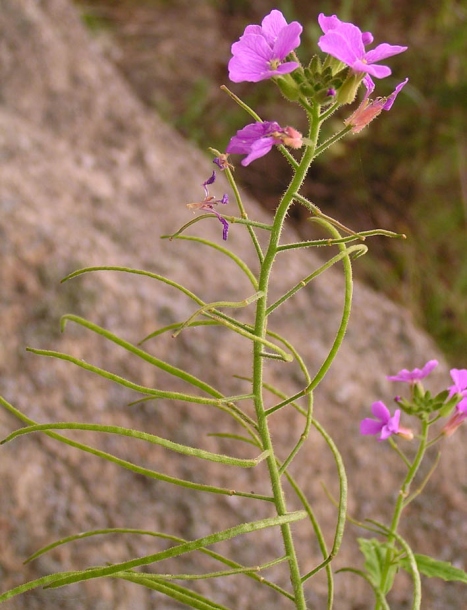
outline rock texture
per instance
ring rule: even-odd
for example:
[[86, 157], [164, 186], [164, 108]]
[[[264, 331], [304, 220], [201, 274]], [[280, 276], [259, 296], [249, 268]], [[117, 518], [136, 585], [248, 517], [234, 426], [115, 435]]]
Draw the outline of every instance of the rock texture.
[[[253, 291], [234, 264], [215, 251], [188, 241], [162, 241], [159, 236], [173, 232], [191, 217], [184, 204], [202, 197], [202, 183], [211, 173], [211, 162], [145, 108], [108, 62], [101, 57], [67, 0], [0, 0], [0, 250], [0, 379], [2, 395], [36, 421], [92, 421], [136, 428], [216, 451], [243, 451], [205, 433], [226, 431], [228, 417], [207, 407], [158, 401], [128, 406], [137, 396], [67, 363], [25, 353], [26, 346], [59, 350], [96, 364], [143, 385], [186, 391], [187, 387], [90, 332], [70, 324], [63, 335], [59, 334], [59, 316], [71, 312], [86, 317], [128, 340], [136, 342], [159, 327], [191, 316], [194, 304], [171, 287], [148, 278], [101, 272], [60, 285], [60, 279], [75, 269], [92, 265], [125, 265], [158, 273], [184, 283], [206, 301], [239, 300]], [[244, 499], [196, 494], [133, 474], [36, 434], [0, 448], [0, 570], [3, 590], [58, 569], [77, 569], [154, 552], [167, 543], [149, 537], [110, 536], [66, 545], [24, 568], [22, 561], [38, 547], [79, 531], [108, 527], [130, 527], [167, 532], [190, 539], [250, 519], [268, 515], [268, 508]], [[388, 447], [358, 437], [358, 422], [375, 398], [391, 399], [393, 390], [383, 375], [440, 356], [430, 339], [414, 327], [405, 312], [363, 286], [357, 284], [352, 322], [345, 344], [335, 364], [316, 393], [316, 415], [340, 444], [351, 483], [350, 511], [353, 517], [382, 519], [393, 500], [402, 471]], [[465, 566], [465, 493], [466, 429], [446, 442], [440, 466], [422, 496], [414, 503], [403, 531], [418, 550]], [[240, 337], [201, 328], [184, 332], [175, 340], [164, 336], [147, 343], [147, 351], [197, 375], [226, 393], [245, 393], [249, 385], [233, 375], [249, 376], [248, 345]], [[329, 271], [294, 298], [274, 319], [275, 329], [297, 345], [314, 372], [320, 366], [336, 333], [342, 298], [342, 280], [338, 269]], [[3, 604], [14, 610], [50, 608], [96, 610], [176, 608], [180, 605], [134, 585], [113, 581], [93, 581], [79, 587], [33, 592]], [[75, 437], [128, 460], [178, 476], [226, 487], [268, 493], [262, 468], [240, 471], [192, 461], [147, 445], [88, 435]], [[323, 491], [322, 482], [336, 494], [334, 461], [318, 435], [312, 434], [295, 471], [317, 511], [330, 544], [335, 513]], [[276, 607], [276, 597], [239, 577], [223, 582], [204, 583], [198, 589], [237, 610]], [[275, 273], [278, 294], [311, 272], [319, 263], [311, 251], [280, 258]], [[220, 550], [254, 566], [264, 558], [257, 555], [260, 543], [270, 559], [282, 551], [269, 530], [252, 543], [241, 539]], [[336, 607], [341, 610], [371, 607], [371, 595], [363, 584], [343, 574], [336, 577]], [[456, 585], [434, 582], [426, 585], [426, 609], [462, 608], [460, 592]], [[278, 413], [274, 423], [275, 441], [283, 452], [300, 436], [304, 422], [293, 414]], [[268, 374], [285, 392], [299, 391], [303, 382], [294, 365], [270, 365]], [[314, 538], [299, 525], [296, 529], [304, 569], [311, 569], [320, 559]], [[234, 225], [228, 244], [254, 267], [255, 256], [245, 231]], [[355, 561], [355, 528], [349, 525], [337, 568]], [[324, 581], [320, 576], [309, 584], [309, 607], [324, 608]], [[221, 242], [221, 227], [215, 219], [196, 225], [191, 232]], [[410, 589], [403, 581], [392, 602], [394, 609], [410, 608]], [[19, 425], [13, 417], [1, 411], [0, 430], [2, 437]], [[198, 570], [202, 559], [192, 556], [181, 561], [181, 572]], [[436, 389], [447, 384], [447, 368], [442, 364], [432, 381]], [[247, 201], [250, 217], [265, 218], [257, 202]], [[221, 179], [214, 185], [220, 194], [228, 189]], [[273, 576], [286, 586], [280, 569]]]

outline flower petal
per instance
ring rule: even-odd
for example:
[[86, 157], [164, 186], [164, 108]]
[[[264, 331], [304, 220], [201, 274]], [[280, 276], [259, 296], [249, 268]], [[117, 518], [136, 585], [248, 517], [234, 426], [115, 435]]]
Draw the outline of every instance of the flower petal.
[[273, 59], [272, 54], [272, 50], [262, 36], [252, 35], [245, 35], [237, 42], [233, 44], [231, 48], [233, 56], [228, 63], [229, 77], [232, 82], [257, 82], [270, 77], [270, 61]]
[[373, 415], [379, 419], [384, 423], [387, 423], [390, 419], [390, 411], [382, 401], [377, 401], [372, 404], [371, 409]]
[[366, 418], [361, 421], [360, 426], [360, 433], [363, 435], [374, 435], [380, 433], [384, 424], [381, 422], [376, 421], [370, 418]]
[[302, 26], [297, 22], [294, 22], [288, 25], [280, 31], [273, 46], [273, 57], [282, 61], [287, 55], [300, 45], [300, 35], [303, 30]]
[[335, 29], [340, 26], [343, 22], [335, 15], [329, 16], [325, 16], [322, 12], [318, 17], [318, 22], [321, 28], [325, 34], [330, 30]]
[[261, 26], [262, 32], [265, 37], [267, 41], [272, 43], [271, 46], [275, 43], [274, 42], [282, 30], [288, 25], [286, 20], [282, 13], [278, 9], [273, 9], [268, 15], [264, 17]]
[[352, 24], [343, 23], [338, 28], [330, 30], [318, 40], [318, 45], [322, 51], [338, 59], [351, 67], [358, 60], [364, 57], [365, 51], [362, 39], [361, 31], [357, 27]]
[[365, 59], [371, 64], [403, 52], [407, 50], [407, 46], [391, 45], [386, 43], [382, 43], [373, 49], [365, 53]]
[[250, 153], [241, 162], [242, 166], [247, 166], [253, 161], [267, 154], [271, 150], [275, 143], [275, 139], [272, 137], [263, 137], [256, 141], [251, 145]]
[[453, 381], [454, 385], [450, 386], [449, 391], [450, 389], [450, 397], [456, 393], [461, 393], [467, 390], [467, 369], [451, 369], [450, 374]]
[[382, 426], [381, 434], [379, 440], [381, 441], [385, 440], [391, 436], [391, 435], [396, 434], [399, 430], [399, 424], [401, 411], [398, 408], [395, 412], [394, 416], [389, 418], [386, 424]]
[[357, 60], [350, 66], [354, 72], [361, 72], [369, 74], [376, 78], [385, 78], [392, 73], [391, 69], [387, 66], [383, 66], [374, 64], [367, 63], [365, 58], [365, 60]]
[[[410, 79], [406, 78], [406, 79], [397, 85], [393, 93], [389, 95], [383, 107], [383, 110], [388, 111], [391, 109], [397, 96], [402, 89], [408, 81]], [[435, 363], [431, 369], [425, 374], [428, 374], [438, 363], [435, 359], [426, 364], [424, 368], [426, 368], [429, 364], [433, 362]]]
[[438, 364], [438, 360], [430, 360], [421, 368], [423, 369], [416, 368], [411, 371], [407, 369], [403, 369], [393, 376], [387, 376], [387, 379], [391, 381], [399, 381], [408, 383], [412, 383], [416, 381], [419, 381], [427, 376]]

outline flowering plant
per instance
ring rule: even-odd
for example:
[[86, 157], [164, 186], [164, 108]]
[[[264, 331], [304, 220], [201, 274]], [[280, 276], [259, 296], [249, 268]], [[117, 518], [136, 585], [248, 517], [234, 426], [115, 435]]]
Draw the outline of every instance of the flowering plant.
[[[189, 541], [162, 533], [148, 533], [174, 542], [167, 550], [119, 563], [48, 575], [1, 594], [0, 603], [37, 586], [56, 587], [102, 577], [125, 580], [150, 588], [191, 608], [221, 610], [226, 607], [176, 580], [188, 581], [242, 575], [275, 592], [280, 606], [306, 610], [314, 576], [323, 570], [328, 582], [327, 608], [333, 608], [334, 594], [332, 563], [340, 548], [347, 515], [347, 479], [339, 449], [314, 414], [313, 393], [329, 369], [343, 341], [349, 319], [352, 300], [352, 260], [368, 251], [363, 242], [371, 236], [403, 237], [386, 230], [355, 232], [327, 215], [299, 192], [313, 160], [346, 135], [361, 131], [384, 110], [389, 111], [409, 79], [402, 80], [388, 97], [369, 98], [375, 88], [374, 80], [390, 76], [390, 68], [378, 62], [405, 51], [406, 47], [383, 43], [368, 51], [374, 36], [334, 16], [320, 15], [318, 20], [323, 33], [317, 44], [325, 57], [316, 55], [304, 66], [295, 54], [303, 28], [298, 22], [288, 24], [281, 12], [275, 9], [258, 25], [250, 25], [233, 47], [228, 73], [232, 82], [272, 80], [287, 100], [303, 109], [309, 127], [306, 135], [275, 120], [264, 121], [230, 90], [223, 88], [249, 115], [249, 123], [232, 136], [225, 152], [212, 150], [216, 167], [227, 176], [239, 214], [228, 214], [229, 197], [226, 192], [219, 198], [209, 192], [217, 177], [216, 170], [203, 182], [204, 199], [186, 204], [190, 210], [202, 212], [169, 237], [172, 241], [201, 220], [213, 218], [222, 224], [222, 240], [228, 242], [230, 226], [248, 231], [259, 267], [256, 273], [238, 256], [219, 244], [193, 237], [232, 259], [249, 280], [253, 291], [240, 301], [208, 303], [171, 279], [150, 272], [117, 267], [80, 269], [64, 279], [69, 280], [85, 273], [102, 269], [143, 275], [172, 286], [193, 300], [198, 307], [189, 319], [158, 329], [152, 336], [170, 332], [176, 337], [181, 331], [197, 326], [221, 326], [251, 342], [251, 374], [248, 393], [230, 396], [197, 377], [149, 354], [89, 321], [74, 315], [64, 315], [63, 325], [70, 321], [98, 334], [190, 386], [186, 393], [142, 386], [66, 354], [37, 349], [32, 352], [65, 360], [151, 399], [199, 404], [228, 413], [243, 430], [242, 434], [226, 433], [221, 436], [254, 449], [253, 457], [239, 458], [177, 443], [142, 431], [113, 426], [68, 422], [40, 425], [1, 398], [1, 404], [25, 424], [2, 441], [7, 443], [20, 436], [41, 431], [58, 440], [133, 471], [201, 493], [240, 497], [275, 508], [271, 517], [250, 521]], [[359, 539], [365, 567], [346, 569], [363, 578], [374, 592], [376, 610], [390, 608], [387, 599], [400, 569], [410, 575], [413, 582], [413, 608], [421, 608], [421, 574], [466, 582], [467, 575], [457, 567], [414, 553], [398, 529], [404, 510], [423, 489], [427, 476], [415, 491], [410, 491], [428, 449], [454, 433], [467, 417], [467, 369], [451, 369], [452, 385], [435, 396], [423, 388], [422, 381], [438, 364], [433, 359], [419, 369], [401, 371], [387, 379], [409, 384], [409, 398], [396, 397], [397, 408], [394, 413], [380, 400], [371, 406], [373, 417], [362, 420], [359, 432], [388, 442], [407, 468], [389, 525], [371, 519], [358, 524], [376, 537]], [[342, 263], [345, 277], [344, 304], [338, 331], [330, 351], [318, 371], [312, 375], [295, 346], [271, 329], [270, 315], [332, 265]], [[84, 430], [130, 437], [149, 442], [191, 458], [216, 462], [231, 468], [253, 468], [265, 463], [270, 482], [268, 495], [170, 477], [161, 472], [133, 464], [61, 435], [59, 430]], [[310, 499], [306, 497], [290, 467], [299, 457], [313, 427], [320, 434], [335, 459], [339, 482], [338, 515], [332, 548], [328, 547]], [[290, 165], [292, 176], [270, 224], [249, 219], [234, 177], [232, 155], [242, 155], [244, 167], [277, 148]], [[338, 248], [335, 255], [277, 298], [272, 298], [271, 275], [278, 254], [309, 247]], [[285, 554], [253, 567], [211, 550], [209, 546], [267, 528], [273, 528], [280, 538]], [[284, 222], [292, 205], [303, 205], [328, 237], [291, 243], [283, 241]], [[273, 442], [272, 415], [283, 410], [297, 411], [304, 425], [299, 439], [279, 455]], [[223, 569], [196, 575], [156, 571], [159, 562], [193, 552], [207, 554]], [[302, 389], [291, 396], [264, 378], [269, 361], [296, 362], [300, 370]], [[292, 524], [306, 521], [323, 555], [318, 564], [306, 570], [296, 548]], [[342, 106], [346, 115], [342, 129], [327, 139], [320, 139], [322, 125]], [[277, 565], [286, 570], [291, 587], [280, 586], [271, 578], [257, 575]], [[65, 538], [38, 551], [34, 557], [81, 537], [112, 532], [100, 530]], [[253, 322], [246, 322], [224, 309], [254, 308]], [[352, 113], [344, 107], [353, 103], [363, 85], [363, 100]], [[416, 444], [415, 451], [404, 451], [396, 441]], [[414, 418], [413, 429], [401, 425], [402, 416]], [[290, 511], [292, 493], [302, 509]], [[430, 434], [445, 417], [447, 421], [436, 433]]]

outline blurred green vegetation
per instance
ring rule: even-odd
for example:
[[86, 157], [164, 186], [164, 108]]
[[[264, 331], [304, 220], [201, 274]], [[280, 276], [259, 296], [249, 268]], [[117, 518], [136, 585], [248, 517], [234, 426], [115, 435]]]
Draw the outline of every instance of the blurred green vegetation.
[[[440, 0], [433, 4], [422, 0], [316, 0], [311, 4], [297, 0], [257, 0], [253, 2], [229, 0], [200, 0], [217, 11], [225, 38], [234, 42], [248, 23], [257, 23], [273, 8], [280, 8], [289, 20], [297, 20], [306, 25], [300, 55], [306, 61], [317, 51], [316, 42], [321, 33], [317, 21], [318, 13], [335, 14], [374, 34], [376, 44], [383, 42], [408, 45], [409, 51], [388, 60], [394, 75], [377, 83], [376, 95], [387, 95], [406, 75], [411, 79], [389, 114], [384, 113], [358, 136], [349, 137], [317, 161], [305, 186], [306, 194], [324, 210], [359, 230], [378, 226], [406, 233], [409, 238], [403, 242], [379, 239], [370, 243], [370, 254], [359, 261], [358, 272], [365, 281], [408, 308], [419, 325], [426, 328], [456, 367], [467, 367], [467, 149], [466, 130], [467, 70], [467, 5], [459, 0]], [[194, 73], [192, 82], [185, 83], [183, 96], [175, 104], [160, 98], [154, 103], [160, 113], [204, 149], [209, 145], [223, 149], [233, 133], [247, 122], [246, 115], [229, 100], [214, 93], [222, 82], [228, 84], [225, 61], [221, 70], [201, 76]], [[288, 181], [288, 168], [282, 165], [278, 155], [271, 155], [245, 170], [239, 167], [236, 175], [246, 188], [267, 206], [272, 206]], [[230, 87], [266, 119], [303, 128], [301, 113], [277, 100], [277, 91], [271, 82], [254, 85], [247, 83]], [[161, 0], [100, 0], [84, 10], [85, 20], [92, 28], [103, 21], [95, 6], [141, 6], [161, 11], [172, 3]], [[309, 230], [303, 215], [298, 209], [294, 216], [299, 231]], [[336, 128], [349, 112], [345, 108], [336, 119]], [[125, 19], [131, 19], [131, 12], [127, 11]]]

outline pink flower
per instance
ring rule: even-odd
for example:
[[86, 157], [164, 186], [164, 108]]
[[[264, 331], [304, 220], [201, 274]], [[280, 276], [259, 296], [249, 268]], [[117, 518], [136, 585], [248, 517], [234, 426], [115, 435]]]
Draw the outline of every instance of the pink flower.
[[375, 64], [387, 58], [405, 51], [407, 47], [403, 46], [391, 45], [384, 43], [369, 51], [365, 51], [365, 45], [373, 41], [373, 37], [369, 32], [364, 33], [354, 24], [340, 21], [335, 15], [328, 17], [321, 13], [318, 20], [324, 34], [318, 41], [318, 45], [322, 51], [329, 54], [350, 67], [354, 73], [365, 73], [378, 78], [383, 78], [388, 76], [392, 73], [389, 67]]
[[424, 365], [422, 369], [415, 368], [411, 371], [404, 369], [400, 371], [394, 376], [387, 376], [387, 379], [391, 381], [397, 381], [409, 383], [414, 383], [421, 380], [431, 373], [434, 368], [438, 365], [438, 360], [430, 360]]
[[389, 410], [382, 401], [372, 403], [371, 410], [376, 419], [368, 418], [363, 419], [360, 425], [360, 433], [363, 435], [375, 435], [380, 434], [379, 440], [382, 441], [399, 432], [399, 425], [401, 410], [397, 409], [392, 417]]
[[448, 398], [450, 398], [457, 394], [461, 396], [461, 400], [456, 406], [453, 414], [444, 427], [442, 431], [446, 436], [451, 436], [467, 417], [467, 369], [451, 369], [450, 373], [454, 384], [449, 387], [449, 393]]
[[261, 25], [248, 25], [243, 34], [237, 42], [232, 45], [231, 50], [233, 56], [228, 63], [229, 77], [233, 82], [256, 82], [276, 76], [280, 76], [291, 72], [299, 67], [299, 63], [295, 61], [284, 62], [285, 58], [300, 44], [300, 35], [303, 29], [298, 22], [287, 23], [282, 13], [277, 10], [273, 10], [263, 20]]
[[464, 397], [467, 397], [467, 369], [451, 369], [450, 373], [454, 384], [449, 387], [449, 397], [451, 397], [456, 393], [460, 394]]

